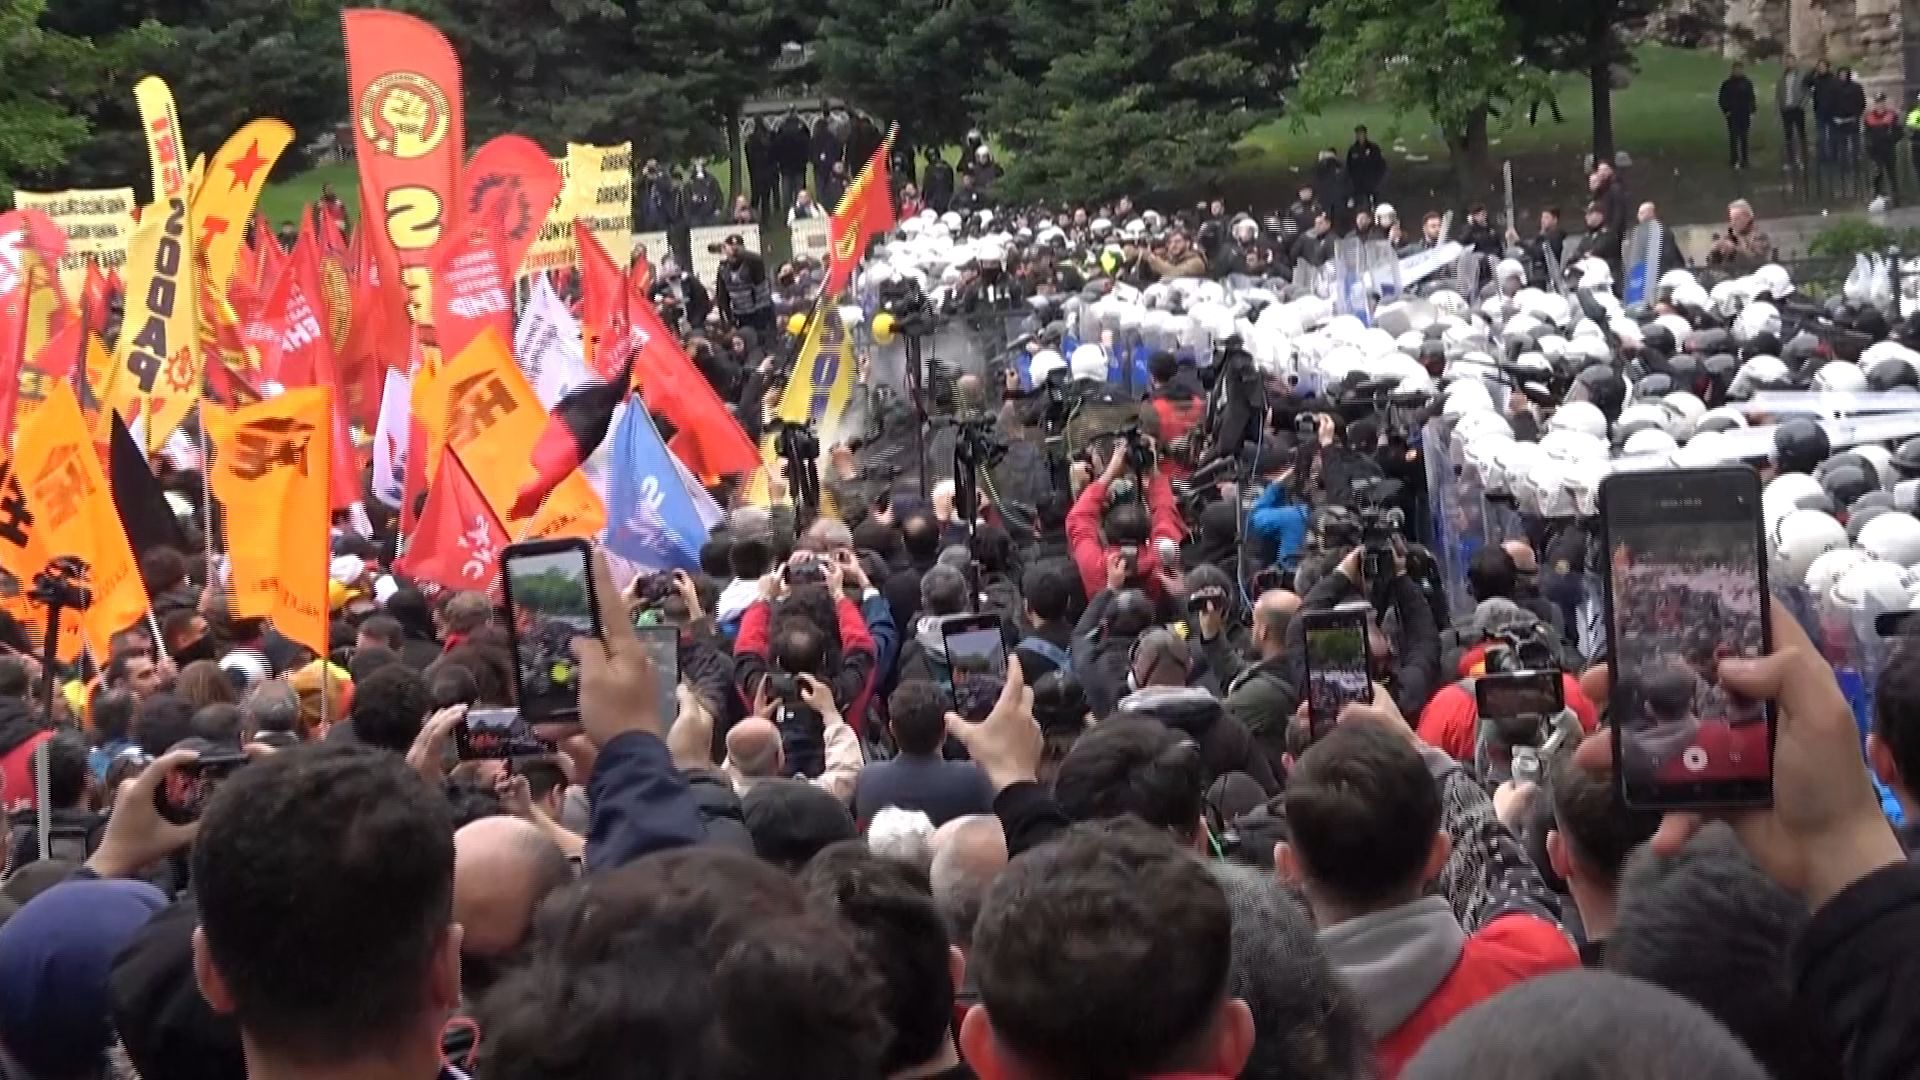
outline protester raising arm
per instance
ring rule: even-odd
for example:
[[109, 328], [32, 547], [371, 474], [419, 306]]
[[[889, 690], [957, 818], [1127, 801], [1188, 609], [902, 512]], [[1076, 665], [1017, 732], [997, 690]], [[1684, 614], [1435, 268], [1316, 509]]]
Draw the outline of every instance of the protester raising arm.
[[590, 826], [585, 849], [589, 870], [613, 869], [649, 853], [698, 843], [706, 833], [685, 778], [673, 767], [663, 738], [664, 718], [658, 714], [656, 686], [659, 675], [621, 606], [620, 593], [598, 548], [593, 554], [594, 593], [602, 609], [603, 638], [575, 638], [572, 648], [581, 665], [580, 715], [586, 736], [600, 750], [589, 783]]
[[1009, 658], [1007, 676], [1002, 692], [985, 721], [974, 724], [951, 712], [947, 717], [948, 733], [966, 748], [970, 757], [986, 772], [994, 793], [993, 811], [1002, 823], [1010, 858], [1057, 837], [1070, 823], [1048, 789], [1036, 781], [1045, 740], [1033, 713], [1033, 691], [1026, 686], [1017, 656]]

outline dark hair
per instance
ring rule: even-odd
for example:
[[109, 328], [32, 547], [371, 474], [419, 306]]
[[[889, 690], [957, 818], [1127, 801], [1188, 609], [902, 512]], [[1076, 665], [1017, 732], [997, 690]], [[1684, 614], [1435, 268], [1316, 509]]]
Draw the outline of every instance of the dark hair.
[[937, 753], [945, 739], [945, 715], [949, 707], [946, 695], [933, 683], [923, 679], [911, 679], [902, 682], [888, 699], [890, 725], [900, 752], [925, 755]]
[[404, 642], [404, 629], [399, 620], [390, 615], [376, 614], [368, 617], [358, 625], [358, 635], [377, 641], [396, 653], [402, 649]]
[[191, 736], [191, 723], [195, 707], [172, 693], [160, 693], [148, 697], [135, 707], [132, 719], [133, 734], [142, 751], [151, 757], [159, 757], [175, 744]]
[[1894, 647], [1876, 682], [1872, 727], [1873, 733], [1885, 747], [1899, 776], [1900, 783], [1911, 791], [1920, 786], [1920, 644], [1909, 638], [1901, 638]]
[[889, 1038], [881, 980], [843, 921], [810, 911], [799, 883], [769, 864], [744, 854], [700, 846], [656, 854], [589, 877], [577, 888], [556, 894], [537, 918], [528, 964], [500, 981], [477, 1013], [483, 1033], [477, 1080], [547, 1080], [626, 1073], [643, 1060], [653, 1075], [741, 1080], [775, 1075], [801, 1080], [878, 1080]]
[[921, 576], [920, 589], [924, 614], [932, 616], [945, 616], [963, 614], [968, 610], [971, 590], [966, 576], [961, 571], [943, 563], [936, 563]]
[[1035, 507], [1038, 524], [1043, 532], [1055, 532], [1064, 529], [1065, 522], [1071, 510], [1072, 500], [1069, 494], [1064, 491], [1049, 490], [1038, 499]]
[[732, 542], [727, 538], [722, 536], [709, 539], [700, 549], [699, 560], [701, 573], [710, 577], [719, 578], [729, 577], [731, 570], [731, 554]]
[[555, 791], [566, 788], [566, 773], [558, 761], [552, 758], [515, 759], [513, 765], [515, 772], [527, 778], [531, 797], [536, 801], [542, 800]]
[[443, 800], [400, 757], [333, 742], [287, 748], [235, 773], [212, 798], [192, 851], [192, 874], [208, 955], [234, 999], [236, 1020], [249, 1039], [278, 1054], [311, 1064], [339, 1063], [388, 1049], [394, 1036], [419, 1024], [427, 975], [452, 923], [453, 833]]
[[116, 739], [127, 738], [135, 710], [135, 701], [131, 691], [124, 689], [107, 689], [104, 685], [95, 692], [92, 701], [91, 714], [93, 735], [98, 744], [102, 745]]
[[1605, 946], [1608, 969], [1659, 985], [1701, 1006], [1740, 1039], [1777, 1080], [1834, 1076], [1842, 1072], [1842, 1059], [1824, 1043], [1813, 1014], [1796, 1000], [1791, 950], [1810, 920], [1806, 905], [1758, 870], [1727, 826], [1711, 825], [1694, 836], [1678, 854], [1667, 858], [1645, 846], [1629, 859], [1622, 877], [1616, 925]]
[[478, 699], [479, 689], [473, 670], [461, 663], [441, 660], [430, 665], [425, 673], [429, 686], [429, 700], [431, 708], [436, 710], [457, 705], [471, 705]]
[[372, 644], [354, 651], [352, 657], [346, 664], [350, 680], [356, 685], [366, 680], [375, 672], [385, 667], [402, 664], [402, 660], [399, 654], [392, 649], [380, 644]]
[[1121, 823], [1071, 828], [1056, 842], [1031, 850], [1009, 864], [990, 890], [975, 928], [971, 959], [995, 1037], [1035, 1069], [1049, 1075], [1100, 1077], [1144, 1076], [1187, 1071], [1181, 1058], [1209, 1027], [1227, 993], [1231, 956], [1231, 918], [1225, 894], [1201, 862], [1163, 832]]
[[1571, 751], [1557, 756], [1552, 764], [1549, 786], [1554, 826], [1576, 857], [1609, 887], [1617, 887], [1622, 868], [1632, 851], [1654, 835], [1659, 823], [1659, 813], [1622, 806], [1609, 776], [1575, 765]]
[[922, 511], [911, 514], [905, 518], [901, 525], [904, 547], [909, 557], [917, 564], [932, 560], [938, 555], [941, 531], [937, 522], [930, 513]]
[[235, 704], [218, 703], [202, 707], [193, 714], [191, 722], [191, 736], [223, 748], [236, 749], [240, 746], [243, 725], [241, 708]]
[[1005, 575], [1012, 573], [1016, 564], [1016, 553], [1011, 536], [1003, 526], [991, 523], [981, 523], [976, 526], [968, 545], [970, 555], [984, 572]]
[[1110, 545], [1144, 545], [1149, 537], [1151, 526], [1146, 510], [1137, 500], [1126, 500], [1106, 511], [1103, 527], [1106, 542]]
[[514, 703], [514, 677], [510, 652], [470, 641], [446, 651], [439, 662], [464, 667], [474, 678], [474, 697], [470, 703], [491, 706], [505, 706]]
[[1148, 357], [1148, 371], [1154, 381], [1164, 383], [1172, 380], [1178, 374], [1179, 366], [1178, 358], [1171, 352], [1164, 350], [1157, 350]]
[[890, 560], [904, 550], [899, 529], [868, 516], [852, 529], [853, 546], [858, 550], [878, 554], [884, 559]]
[[186, 580], [189, 575], [189, 563], [182, 553], [170, 546], [160, 546], [149, 549], [139, 559], [140, 575], [150, 597], [173, 587]]
[[1051, 622], [1065, 619], [1069, 613], [1077, 580], [1068, 576], [1073, 571], [1058, 560], [1046, 560], [1026, 571], [1022, 581], [1022, 591], [1026, 605], [1038, 619]]
[[737, 536], [732, 543], [727, 557], [734, 577], [746, 580], [755, 580], [771, 572], [774, 557], [770, 539], [764, 532], [754, 531]]
[[470, 777], [451, 780], [445, 785], [444, 792], [451, 826], [456, 830], [477, 820], [505, 814], [505, 807], [493, 786]]
[[823, 675], [827, 649], [825, 637], [813, 620], [803, 615], [781, 615], [774, 628], [772, 653], [778, 667], [782, 671], [793, 674]]
[[1176, 830], [1186, 837], [1198, 826], [1207, 775], [1198, 746], [1188, 737], [1147, 716], [1120, 715], [1092, 727], [1079, 737], [1062, 761], [1055, 782], [1055, 797], [1062, 811], [1075, 821], [1111, 819], [1130, 815], [1156, 827]]
[[1706, 1013], [1673, 993], [1632, 979], [1592, 971], [1572, 971], [1530, 979], [1460, 1015], [1427, 1040], [1400, 1076], [1405, 1080], [1588, 1080], [1593, 1077], [1632, 1077], [1636, 1080], [1769, 1080], [1768, 1075], [1742, 1046]]
[[84, 738], [76, 730], [64, 729], [54, 733], [45, 743], [48, 763], [48, 793], [52, 809], [70, 809], [79, 805], [85, 793], [89, 769], [89, 754]]
[[948, 935], [925, 872], [901, 860], [871, 855], [860, 841], [849, 841], [821, 851], [802, 872], [801, 880], [817, 910], [836, 916], [851, 927], [858, 943], [880, 973], [892, 1036], [881, 1064], [889, 1074], [923, 1064], [935, 1056], [950, 1037], [955, 993], [951, 972]]
[[1104, 631], [1108, 636], [1123, 637], [1137, 635], [1156, 623], [1156, 612], [1154, 604], [1144, 591], [1136, 589], [1122, 589], [1111, 599], [1105, 612]]
[[233, 704], [237, 699], [237, 693], [227, 673], [214, 660], [200, 660], [189, 664], [181, 670], [175, 682], [174, 694], [196, 709], [218, 704]]
[[1499, 544], [1487, 544], [1478, 549], [1470, 559], [1467, 571], [1468, 584], [1472, 597], [1479, 602], [1499, 598], [1512, 598], [1517, 582], [1517, 568], [1511, 556]]
[[9, 654], [0, 655], [0, 697], [7, 698], [24, 699], [32, 689], [32, 677], [25, 661], [22, 657]]
[[162, 639], [170, 650], [177, 650], [189, 643], [184, 640], [184, 633], [196, 622], [205, 621], [203, 616], [196, 610], [189, 607], [170, 611], [160, 623]]
[[126, 682], [129, 677], [128, 667], [133, 660], [138, 659], [152, 660], [154, 655], [150, 645], [143, 644], [139, 646], [121, 649], [113, 655], [104, 672], [103, 681], [109, 688], [117, 688]]
[[1322, 738], [1302, 755], [1286, 784], [1283, 799], [1292, 845], [1316, 885], [1348, 905], [1365, 910], [1418, 887], [1442, 819], [1438, 788], [1419, 752], [1401, 735], [1370, 725], [1342, 725]]
[[350, 718], [355, 737], [366, 744], [404, 755], [419, 735], [428, 715], [431, 703], [426, 683], [421, 675], [401, 664], [390, 664], [376, 670], [355, 686]]

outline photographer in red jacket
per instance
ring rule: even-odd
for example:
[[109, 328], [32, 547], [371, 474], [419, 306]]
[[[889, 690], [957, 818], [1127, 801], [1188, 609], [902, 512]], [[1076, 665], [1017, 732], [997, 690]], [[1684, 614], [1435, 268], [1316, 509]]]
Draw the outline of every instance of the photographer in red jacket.
[[1186, 535], [1171, 486], [1158, 461], [1139, 480], [1145, 501], [1129, 497], [1109, 506], [1111, 489], [1129, 470], [1129, 443], [1117, 438], [1104, 473], [1082, 489], [1065, 522], [1069, 549], [1089, 597], [1106, 588], [1108, 552], [1118, 550], [1128, 555], [1128, 586], [1144, 589], [1157, 600], [1166, 599], [1165, 568], [1156, 550], [1161, 539], [1178, 545]]

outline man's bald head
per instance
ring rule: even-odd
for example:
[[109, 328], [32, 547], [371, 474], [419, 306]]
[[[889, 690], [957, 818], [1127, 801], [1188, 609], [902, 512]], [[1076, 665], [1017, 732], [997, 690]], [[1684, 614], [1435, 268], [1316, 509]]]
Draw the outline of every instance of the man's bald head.
[[823, 516], [818, 518], [807, 528], [798, 545], [799, 549], [821, 554], [827, 554], [838, 550], [851, 549], [853, 545], [852, 534], [847, 525], [839, 519]]
[[1538, 569], [1536, 554], [1530, 544], [1524, 540], [1511, 540], [1502, 544], [1503, 549], [1513, 561], [1516, 571], [1520, 573], [1535, 573]]
[[1299, 595], [1288, 590], [1274, 589], [1263, 593], [1256, 602], [1253, 619], [1257, 646], [1261, 649], [1263, 658], [1278, 654], [1284, 647], [1292, 618], [1299, 612], [1303, 601]]
[[490, 816], [470, 823], [455, 832], [454, 918], [464, 929], [461, 949], [466, 955], [495, 957], [510, 953], [526, 939], [535, 909], [550, 893], [572, 881], [572, 870], [563, 852], [542, 830], [528, 822], [508, 816]]
[[933, 854], [930, 875], [935, 900], [945, 919], [954, 942], [965, 949], [970, 944], [974, 925], [987, 892], [1010, 859], [1002, 823], [994, 815], [968, 815], [948, 821], [935, 831], [932, 842]]
[[778, 776], [781, 756], [781, 738], [778, 728], [770, 721], [756, 717], [748, 717], [737, 724], [728, 732], [726, 742], [728, 759], [741, 775], [756, 778]]
[[956, 383], [956, 389], [958, 404], [961, 409], [976, 409], [983, 408], [985, 403], [985, 389], [983, 380], [977, 375], [969, 373], [961, 376]]

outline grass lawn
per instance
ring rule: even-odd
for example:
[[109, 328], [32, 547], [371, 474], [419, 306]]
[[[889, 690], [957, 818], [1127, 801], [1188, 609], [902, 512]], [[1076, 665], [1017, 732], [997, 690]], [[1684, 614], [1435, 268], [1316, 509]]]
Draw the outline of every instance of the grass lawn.
[[[1780, 130], [1772, 105], [1778, 63], [1749, 64], [1761, 108], [1752, 128], [1753, 169], [1735, 174], [1725, 165], [1725, 132], [1715, 99], [1729, 63], [1715, 53], [1648, 45], [1637, 51], [1638, 67], [1613, 95], [1616, 146], [1632, 158], [1623, 175], [1632, 198], [1655, 200], [1670, 223], [1719, 222], [1731, 197], [1749, 197], [1762, 215], [1861, 210], [1858, 200], [1836, 201], [1829, 208], [1789, 191], [1780, 167]], [[1242, 161], [1221, 184], [1178, 194], [1188, 198], [1219, 193], [1235, 206], [1263, 209], [1285, 205], [1319, 149], [1331, 146], [1344, 155], [1356, 124], [1364, 123], [1387, 151], [1390, 167], [1386, 196], [1412, 219], [1428, 208], [1460, 208], [1442, 140], [1424, 115], [1401, 115], [1355, 99], [1314, 116], [1283, 119], [1254, 130], [1242, 143]], [[1591, 102], [1587, 80], [1569, 74], [1554, 81], [1563, 122], [1556, 123], [1546, 108], [1532, 124], [1523, 110], [1496, 118], [1491, 133], [1492, 160], [1512, 159], [1522, 220], [1531, 223], [1539, 206], [1558, 203], [1577, 225], [1579, 207], [1584, 204], [1584, 159], [1590, 148]], [[260, 210], [275, 223], [295, 220], [300, 207], [318, 198], [322, 184], [331, 183], [355, 215], [358, 211], [358, 185], [352, 164], [324, 166], [268, 187]], [[1497, 207], [1500, 195], [1497, 172], [1478, 196]], [[727, 181], [727, 163], [712, 163], [724, 191]]]

